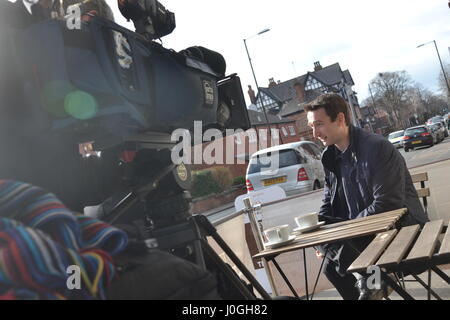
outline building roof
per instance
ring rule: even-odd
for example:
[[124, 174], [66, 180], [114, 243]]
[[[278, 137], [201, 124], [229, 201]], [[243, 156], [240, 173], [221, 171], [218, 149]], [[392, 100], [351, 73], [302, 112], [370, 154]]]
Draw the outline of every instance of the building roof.
[[317, 90], [308, 90], [306, 91], [305, 92], [305, 101], [302, 103], [299, 102], [298, 99], [293, 99], [285, 103], [282, 108], [279, 114], [283, 117], [304, 111], [304, 106], [305, 104], [310, 102], [316, 98], [321, 94], [321, 92]]
[[278, 84], [275, 86], [267, 88], [260, 87], [259, 89], [269, 95], [276, 100], [284, 103], [288, 101], [296, 98], [296, 93], [294, 87], [294, 83], [298, 82], [306, 85], [306, 81], [309, 75], [315, 78], [319, 81], [328, 86], [331, 86], [340, 83], [343, 78], [347, 84], [354, 85], [354, 83], [349, 70], [342, 71], [339, 62], [331, 65], [322, 68], [322, 69], [310, 72], [303, 75], [286, 81]]

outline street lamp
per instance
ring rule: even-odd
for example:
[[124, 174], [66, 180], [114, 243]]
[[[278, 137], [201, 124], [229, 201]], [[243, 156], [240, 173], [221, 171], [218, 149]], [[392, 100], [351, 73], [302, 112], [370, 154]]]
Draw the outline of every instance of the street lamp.
[[437, 45], [435, 40], [417, 46], [417, 48], [419, 48], [423, 46], [432, 43], [430, 42], [434, 42], [435, 47], [437, 54], [441, 67], [444, 77], [445, 81], [448, 91], [448, 97], [450, 97], [450, 89], [446, 74], [441, 60], [440, 55], [438, 50]]
[[[245, 39], [243, 39], [246, 50], [251, 68], [256, 86], [257, 90], [258, 91], [259, 91], [259, 87], [257, 81], [254, 70], [251, 60], [250, 56], [246, 42], [249, 39], [267, 32], [271, 30], [268, 28], [265, 29], [252, 36]], [[263, 111], [266, 122], [270, 130], [270, 127], [266, 112], [263, 100], [262, 99], [261, 94], [259, 94], [259, 97]]]
[[[371, 88], [369, 83], [368, 82], [368, 87], [371, 97], [373, 106], [373, 110], [375, 110], [375, 103]], [[372, 132], [374, 132], [370, 117], [370, 110], [368, 110], [369, 112], [369, 118], [368, 116], [369, 121], [368, 121]]]

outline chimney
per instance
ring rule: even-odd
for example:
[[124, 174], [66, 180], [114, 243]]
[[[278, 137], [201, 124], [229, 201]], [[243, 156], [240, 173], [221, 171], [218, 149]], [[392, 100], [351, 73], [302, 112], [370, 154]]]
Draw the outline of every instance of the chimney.
[[317, 62], [314, 62], [314, 71], [317, 71], [322, 69], [322, 67], [319, 61], [315, 61]]
[[270, 78], [269, 81], [269, 85], [268, 86], [269, 88], [273, 87], [277, 85], [275, 81], [274, 82], [274, 78]]
[[248, 85], [248, 93], [250, 100], [252, 104], [256, 104], [256, 96], [254, 91], [251, 86], [252, 85]]
[[303, 103], [305, 100], [305, 87], [303, 83], [297, 82], [295, 84], [294, 82], [294, 87], [298, 101], [301, 103]]

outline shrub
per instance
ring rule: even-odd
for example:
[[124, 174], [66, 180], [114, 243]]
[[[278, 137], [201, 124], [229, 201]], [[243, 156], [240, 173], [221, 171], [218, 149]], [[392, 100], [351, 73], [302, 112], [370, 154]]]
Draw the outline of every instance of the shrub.
[[215, 179], [220, 189], [220, 191], [224, 191], [230, 188], [233, 182], [233, 179], [232, 174], [229, 168], [223, 167], [216, 167], [211, 169], [212, 175], [214, 179]]
[[193, 172], [193, 187], [191, 191], [192, 198], [196, 198], [206, 196], [211, 194], [218, 193], [221, 191], [219, 186], [217, 182], [214, 178], [210, 170], [203, 170], [201, 171]]
[[233, 185], [245, 185], [246, 181], [245, 176], [238, 176], [233, 179]]

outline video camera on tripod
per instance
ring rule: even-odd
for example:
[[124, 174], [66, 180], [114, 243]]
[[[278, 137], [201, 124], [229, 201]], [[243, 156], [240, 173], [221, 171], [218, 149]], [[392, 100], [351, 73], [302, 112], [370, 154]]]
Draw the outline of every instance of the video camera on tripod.
[[[226, 275], [246, 299], [254, 297], [206, 243], [205, 235], [213, 235], [229, 253], [233, 254], [206, 219], [191, 219], [189, 189], [191, 185], [190, 167], [184, 164], [176, 165], [171, 162], [170, 151], [178, 141], [171, 141], [172, 131], [180, 128], [192, 130], [196, 119], [202, 121], [203, 128], [234, 129], [248, 129], [250, 125], [239, 77], [235, 74], [226, 76], [226, 63], [221, 54], [197, 45], [178, 52], [165, 48], [154, 40], [170, 33], [175, 27], [174, 15], [155, 0], [118, 0], [119, 8], [123, 15], [135, 23], [136, 33], [110, 21], [96, 17], [81, 25], [81, 29], [69, 30], [64, 21], [50, 20], [28, 25], [11, 23], [14, 19], [0, 20], [0, 83], [1, 127], [9, 136], [1, 135], [0, 144], [6, 144], [8, 152], [2, 160], [1, 175], [33, 183], [54, 192], [73, 209], [80, 210], [88, 204], [85, 196], [95, 194], [96, 201], [103, 201], [103, 219], [111, 223], [130, 223], [135, 220], [142, 221], [147, 236], [159, 242], [159, 248], [175, 253], [185, 250], [183, 255], [205, 268], [213, 268]], [[80, 156], [73, 152], [75, 146], [85, 142], [93, 142], [94, 149], [101, 152], [99, 163], [88, 176], [89, 181], [74, 182], [86, 167], [79, 165]], [[70, 176], [55, 173], [55, 168], [70, 168]], [[0, 11], [10, 10], [10, 4], [0, 3]], [[75, 192], [66, 193], [68, 183]], [[234, 260], [241, 268], [245, 268], [234, 255]], [[13, 147], [20, 145], [20, 152]], [[252, 277], [248, 270], [244, 274]]]

